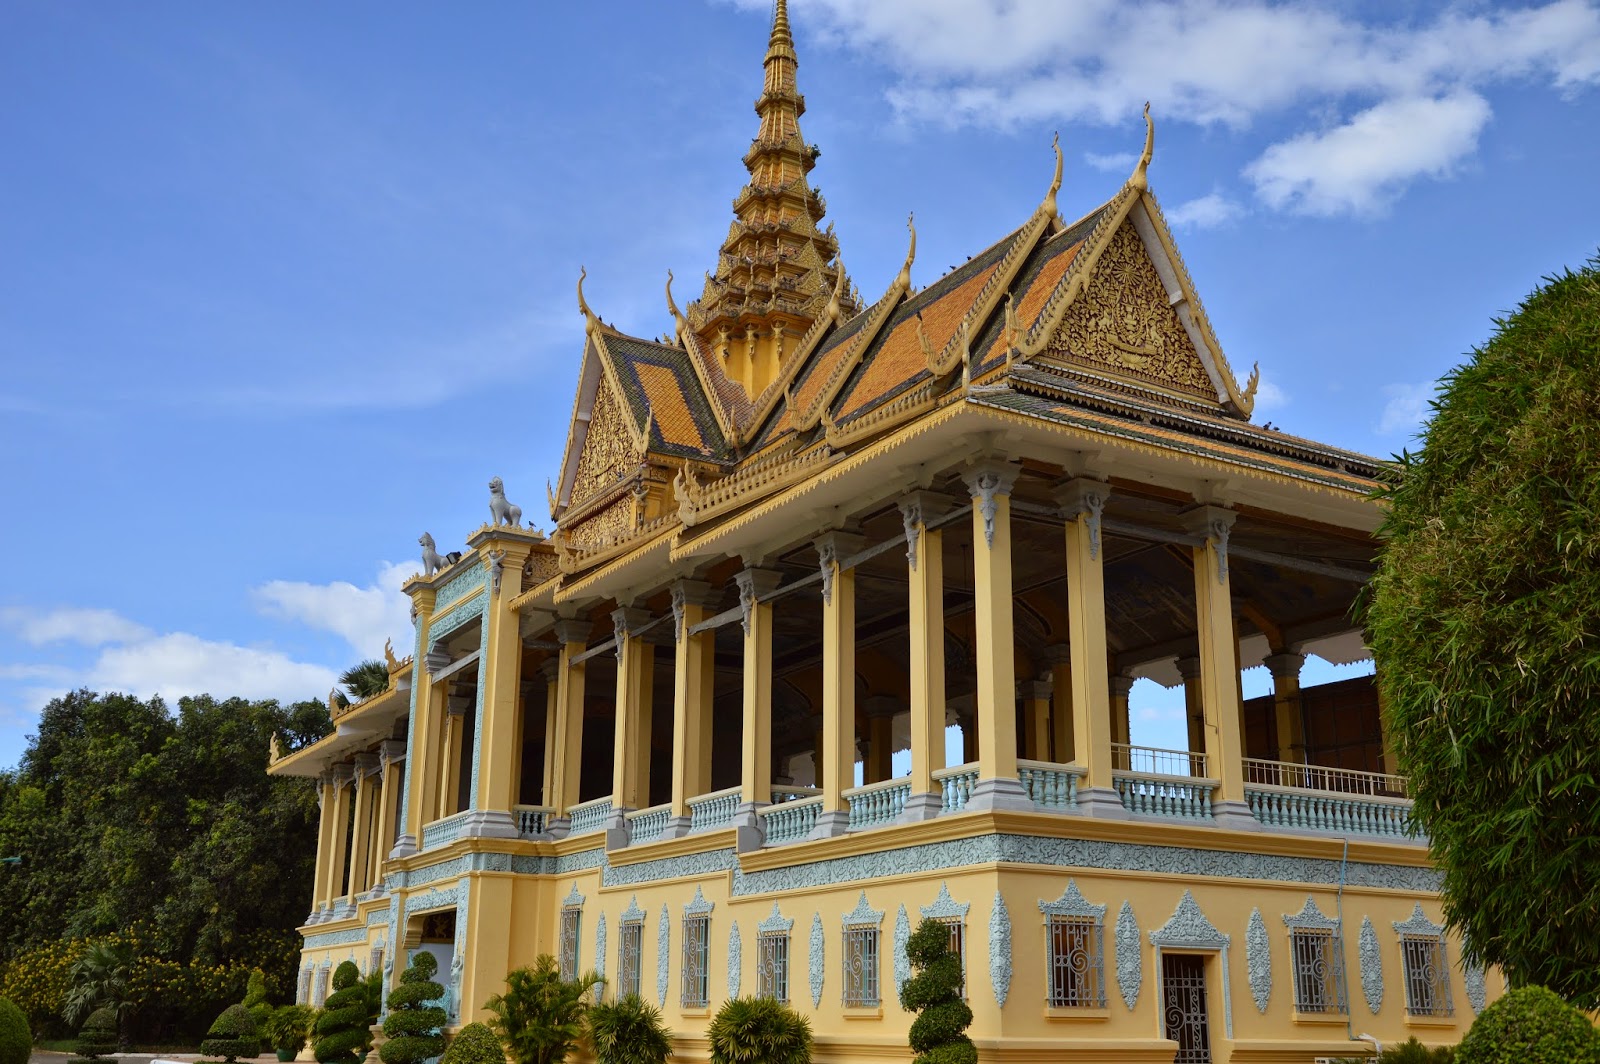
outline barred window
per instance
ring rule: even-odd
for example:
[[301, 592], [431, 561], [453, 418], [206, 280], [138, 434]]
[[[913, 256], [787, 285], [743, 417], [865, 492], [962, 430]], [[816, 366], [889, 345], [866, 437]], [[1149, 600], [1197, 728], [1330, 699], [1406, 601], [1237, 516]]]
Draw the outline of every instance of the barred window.
[[1103, 946], [1101, 921], [1092, 917], [1051, 914], [1048, 918], [1049, 1006], [1060, 1008], [1104, 1008], [1106, 1003], [1103, 970]]
[[1343, 959], [1342, 937], [1334, 931], [1325, 929], [1295, 929], [1290, 932], [1294, 979], [1295, 1010], [1306, 1013], [1327, 1013], [1342, 1014], [1347, 1011]]
[[1453, 1012], [1449, 982], [1449, 975], [1444, 941], [1441, 936], [1423, 935], [1403, 935], [1401, 939], [1407, 1012], [1415, 1016], [1452, 1016]]
[[789, 999], [788, 965], [789, 961], [789, 936], [786, 931], [761, 932], [758, 938], [758, 994], [786, 1004]]
[[368, 976], [375, 972], [381, 972], [382, 968], [385, 951], [385, 946], [381, 944], [372, 947], [369, 958]]
[[845, 1006], [870, 1007], [879, 1005], [879, 930], [875, 927], [847, 927], [844, 931], [844, 1002]]
[[938, 917], [936, 922], [944, 924], [949, 932], [949, 951], [959, 959], [961, 966], [962, 974], [959, 992], [962, 998], [966, 999], [966, 971], [965, 926], [964, 920], [959, 917]]
[[618, 974], [616, 995], [619, 1000], [630, 995], [638, 996], [640, 992], [640, 966], [643, 926], [642, 921], [628, 920], [621, 923], [621, 933], [619, 937]]
[[581, 920], [581, 909], [576, 907], [567, 907], [562, 910], [559, 943], [559, 963], [561, 978], [565, 980], [577, 979], [578, 973]]
[[319, 971], [315, 979], [312, 1005], [321, 1008], [327, 998], [331, 973], [329, 968], [325, 964]]
[[684, 917], [683, 928], [681, 1004], [685, 1007], [707, 1007], [709, 1000], [709, 970], [710, 915], [689, 915]]
[[313, 969], [307, 968], [301, 970], [297, 985], [296, 1004], [309, 1004], [310, 1000], [313, 975]]

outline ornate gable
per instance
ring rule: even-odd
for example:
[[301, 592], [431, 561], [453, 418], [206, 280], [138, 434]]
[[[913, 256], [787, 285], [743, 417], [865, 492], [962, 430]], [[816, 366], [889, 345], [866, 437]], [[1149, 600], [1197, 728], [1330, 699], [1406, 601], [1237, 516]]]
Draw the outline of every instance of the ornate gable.
[[598, 388], [579, 457], [571, 490], [571, 501], [578, 506], [621, 481], [637, 467], [641, 458], [626, 420], [629, 415], [607, 381], [602, 380]]
[[1039, 357], [1069, 367], [1079, 367], [1128, 379], [1134, 383], [1208, 404], [1218, 403], [1218, 391], [1189, 333], [1167, 297], [1166, 287], [1130, 217], [1124, 219], [1100, 253], [1084, 291], [1073, 301]]

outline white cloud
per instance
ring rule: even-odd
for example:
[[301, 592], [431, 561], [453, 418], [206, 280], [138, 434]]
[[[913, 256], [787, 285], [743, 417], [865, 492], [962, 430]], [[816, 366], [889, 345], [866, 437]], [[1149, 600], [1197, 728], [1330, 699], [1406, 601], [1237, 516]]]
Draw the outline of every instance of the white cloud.
[[1258, 415], [1282, 409], [1290, 403], [1290, 396], [1273, 382], [1266, 380], [1261, 380], [1258, 386], [1253, 414]]
[[1193, 228], [1206, 229], [1218, 227], [1238, 217], [1244, 212], [1239, 204], [1214, 191], [1204, 196], [1184, 202], [1164, 212], [1169, 223], [1176, 228]]
[[338, 635], [362, 658], [376, 657], [387, 639], [393, 639], [397, 654], [403, 654], [411, 641], [410, 599], [400, 591], [402, 583], [417, 569], [415, 564], [382, 562], [374, 583], [361, 588], [342, 580], [326, 584], [274, 580], [251, 591], [263, 613]]
[[1132, 151], [1106, 154], [1092, 153], [1085, 153], [1083, 157], [1085, 161], [1091, 168], [1102, 171], [1118, 173], [1131, 172], [1138, 159], [1138, 155]]
[[336, 685], [337, 672], [324, 666], [293, 661], [281, 652], [206, 640], [188, 633], [172, 633], [105, 649], [90, 670], [89, 686], [103, 690], [126, 691], [145, 698], [157, 694], [170, 698], [209, 693], [218, 697], [273, 698], [286, 701], [320, 697]]
[[90, 647], [139, 639], [149, 634], [147, 630], [110, 610], [103, 609], [66, 607], [43, 611], [35, 611], [20, 607], [0, 608], [0, 625], [12, 631], [25, 643], [35, 646], [57, 643], [73, 643]]
[[1435, 394], [1435, 383], [1431, 381], [1419, 384], [1389, 384], [1382, 390], [1387, 399], [1381, 415], [1377, 430], [1380, 435], [1392, 435], [1403, 431], [1412, 432], [1420, 428], [1429, 412], [1428, 404]]
[[[1273, 206], [1318, 213], [1370, 209], [1376, 195], [1391, 195], [1416, 176], [1437, 173], [1471, 151], [1489, 111], [1481, 90], [1510, 81], [1542, 83], [1568, 94], [1600, 83], [1600, 5], [1591, 0], [1560, 0], [1507, 10], [1496, 6], [1447, 7], [1430, 17], [1417, 17], [1404, 5], [1371, 21], [1333, 0], [1289, 4], [1258, 0], [970, 0], [812, 0], [801, 16], [802, 32], [887, 65], [896, 77], [886, 96], [903, 121], [1010, 128], [1025, 123], [1076, 121], [1122, 128], [1137, 145], [1139, 108], [1150, 100], [1157, 119], [1244, 130], [1261, 117], [1314, 111], [1344, 113], [1366, 107], [1339, 136], [1311, 133], [1295, 137], [1258, 159], [1263, 195]], [[1435, 105], [1426, 118], [1452, 123], [1446, 130], [1412, 129], [1422, 144], [1390, 143], [1409, 160], [1386, 168], [1366, 154], [1379, 118], [1428, 101]], [[1353, 174], [1321, 182], [1301, 166], [1307, 154], [1326, 159], [1344, 147], [1358, 152]], [[735, 0], [747, 9], [769, 11], [769, 0]], [[1109, 165], [1114, 156], [1091, 156], [1089, 166]]]
[[1270, 147], [1243, 171], [1254, 184], [1258, 195], [1272, 208], [1322, 216], [1346, 213], [1370, 214], [1379, 211], [1410, 181], [1420, 176], [1443, 177], [1463, 158], [1475, 151], [1479, 134], [1491, 116], [1488, 101], [1469, 91], [1436, 98], [1409, 98], [1386, 101], [1359, 113], [1342, 126], [1320, 133], [1305, 133]]

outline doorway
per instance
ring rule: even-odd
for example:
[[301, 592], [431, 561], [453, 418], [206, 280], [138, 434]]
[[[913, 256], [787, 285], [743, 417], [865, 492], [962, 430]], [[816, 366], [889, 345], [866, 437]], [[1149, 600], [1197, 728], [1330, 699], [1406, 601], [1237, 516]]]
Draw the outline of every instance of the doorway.
[[1178, 1048], [1173, 1064], [1211, 1064], [1212, 1058], [1209, 1044], [1208, 1007], [1204, 958], [1195, 954], [1164, 954], [1162, 958], [1163, 1033], [1165, 1037], [1178, 1043]]

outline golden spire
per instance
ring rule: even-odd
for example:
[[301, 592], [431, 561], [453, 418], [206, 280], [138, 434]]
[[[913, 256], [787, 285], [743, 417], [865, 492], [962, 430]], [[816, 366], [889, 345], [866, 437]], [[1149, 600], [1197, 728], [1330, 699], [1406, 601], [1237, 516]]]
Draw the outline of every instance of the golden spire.
[[725, 372], [754, 398], [777, 376], [782, 362], [817, 319], [832, 313], [836, 320], [848, 319], [860, 310], [845, 279], [831, 227], [821, 228], [826, 204], [806, 179], [820, 152], [804, 141], [798, 124], [806, 103], [797, 86], [797, 60], [786, 0], [776, 0], [765, 56], [763, 88], [754, 105], [760, 125], [743, 161], [750, 178], [732, 204], [736, 217], [699, 299], [685, 307], [687, 323], [705, 352], [716, 354]]

